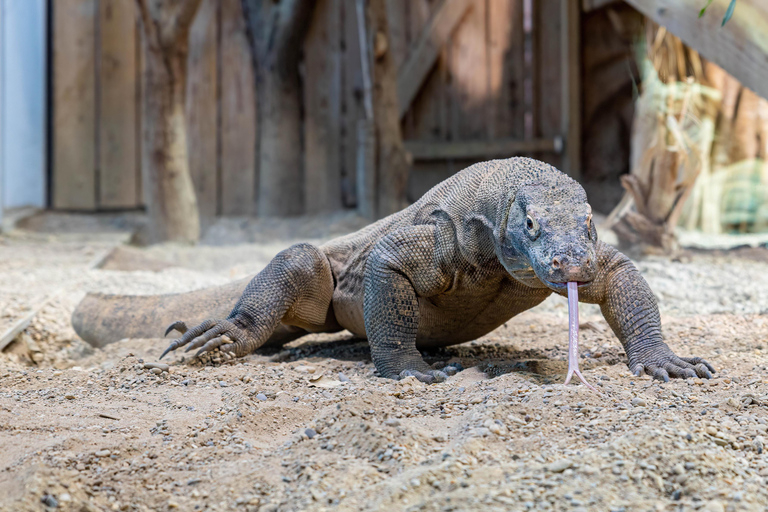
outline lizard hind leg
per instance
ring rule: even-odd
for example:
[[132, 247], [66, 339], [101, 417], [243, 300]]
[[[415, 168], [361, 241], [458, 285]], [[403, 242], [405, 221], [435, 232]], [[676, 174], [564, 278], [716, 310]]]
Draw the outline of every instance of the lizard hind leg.
[[258, 274], [250, 282], [227, 319], [209, 319], [189, 330], [183, 321], [176, 321], [167, 329], [182, 332], [181, 338], [173, 340], [161, 357], [174, 350], [187, 346], [186, 351], [197, 349], [196, 357], [216, 349], [239, 356], [247, 355], [265, 344], [281, 325], [293, 326], [313, 332], [321, 332], [338, 330], [331, 306], [334, 287], [334, 281], [328, 260], [320, 249], [310, 244], [297, 244], [281, 252]]

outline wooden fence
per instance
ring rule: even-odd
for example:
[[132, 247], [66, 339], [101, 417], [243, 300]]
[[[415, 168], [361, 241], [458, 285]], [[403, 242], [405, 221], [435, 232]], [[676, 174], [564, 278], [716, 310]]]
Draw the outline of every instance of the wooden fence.
[[[547, 160], [573, 174], [578, 174], [579, 150], [578, 2], [571, 0], [388, 0], [390, 31], [388, 42], [400, 71], [398, 83], [404, 139], [414, 161], [408, 188], [413, 200], [433, 185], [474, 161], [525, 154]], [[141, 159], [142, 43], [132, 0], [52, 0], [53, 26], [52, 207], [87, 211], [141, 207]], [[258, 189], [257, 98], [240, 0], [204, 0], [190, 35], [188, 109], [190, 163], [202, 216], [254, 214]], [[362, 80], [354, 0], [319, 0], [304, 46], [304, 211], [311, 213], [355, 207], [356, 125], [362, 114]]]

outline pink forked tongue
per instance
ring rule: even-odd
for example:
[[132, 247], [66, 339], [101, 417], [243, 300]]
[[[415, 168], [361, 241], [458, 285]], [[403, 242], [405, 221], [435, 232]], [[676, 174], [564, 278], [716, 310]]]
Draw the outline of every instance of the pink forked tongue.
[[585, 380], [579, 369], [578, 337], [579, 333], [578, 300], [578, 282], [567, 282], [569, 321], [568, 371], [564, 385], [568, 384], [574, 374], [580, 379], [582, 383], [592, 390], [597, 392], [597, 390]]

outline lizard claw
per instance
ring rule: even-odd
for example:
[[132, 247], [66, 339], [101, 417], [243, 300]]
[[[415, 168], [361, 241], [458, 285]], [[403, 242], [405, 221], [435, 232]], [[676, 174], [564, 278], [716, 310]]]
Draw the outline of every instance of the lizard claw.
[[670, 378], [692, 378], [697, 377], [711, 379], [712, 375], [715, 371], [714, 367], [706, 361], [698, 357], [688, 358], [682, 358], [677, 356], [668, 349], [660, 356], [646, 363], [638, 362], [630, 365], [630, 369], [634, 375], [638, 376], [644, 373], [650, 375], [655, 379], [668, 382]]
[[244, 355], [248, 352], [248, 338], [246, 333], [228, 320], [208, 320], [191, 329], [187, 329], [185, 323], [180, 321], [174, 323], [169, 326], [167, 333], [175, 329], [182, 333], [181, 337], [172, 341], [160, 358], [177, 349], [186, 346], [185, 353], [195, 349], [199, 349], [194, 356], [198, 357], [207, 352], [211, 352], [217, 348], [224, 352], [232, 352], [239, 356]]
[[177, 321], [169, 325], [166, 330], [164, 336], [167, 336], [171, 331], [175, 330], [182, 334], [182, 335], [186, 333], [188, 329], [184, 321]]

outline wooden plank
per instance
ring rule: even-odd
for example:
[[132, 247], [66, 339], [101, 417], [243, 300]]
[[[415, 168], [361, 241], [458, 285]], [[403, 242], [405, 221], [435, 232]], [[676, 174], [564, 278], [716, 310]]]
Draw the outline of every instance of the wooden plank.
[[[357, 177], [358, 121], [363, 118], [362, 93], [363, 88], [361, 67], [359, 35], [357, 23], [356, 2], [341, 2], [342, 19], [343, 55], [341, 62], [342, 83], [341, 104], [341, 123], [340, 128], [341, 134], [340, 147], [341, 185], [342, 203], [344, 207], [357, 207]], [[396, 3], [394, 0], [389, 3]]]
[[96, 208], [95, 144], [96, 138], [95, 38], [96, 0], [59, 0], [53, 3], [53, 104], [53, 208], [73, 210], [92, 210]]
[[486, 17], [485, 2], [475, 2], [470, 12], [464, 17], [452, 36], [449, 44], [451, 55], [448, 63], [451, 75], [450, 84], [452, 91], [452, 106], [450, 116], [454, 139], [460, 140], [483, 139], [488, 138], [488, 127], [490, 114], [488, 110], [489, 102], [488, 60], [486, 40]]
[[98, 208], [136, 208], [139, 204], [137, 181], [140, 168], [137, 162], [137, 77], [136, 46], [137, 30], [134, 3], [121, 0], [100, 0], [99, 6], [100, 28], [99, 105], [99, 144], [98, 155], [99, 191]]
[[561, 48], [561, 74], [562, 86], [561, 90], [563, 110], [561, 116], [561, 133], [565, 135], [565, 155], [561, 170], [577, 180], [581, 177], [581, 105], [581, 75], [580, 56], [581, 52], [580, 37], [581, 15], [578, 5], [571, 0], [561, 0], [561, 34], [560, 38]]
[[738, 0], [731, 19], [721, 28], [721, 21], [731, 0], [714, 0], [700, 20], [697, 15], [703, 4], [698, 0], [627, 0], [629, 4], [645, 15], [664, 27], [706, 58], [720, 66], [746, 86], [764, 98], [768, 98], [768, 6], [764, 0]]
[[398, 85], [398, 97], [401, 117], [408, 111], [412, 102], [435, 63], [440, 50], [472, 4], [471, 0], [443, 0], [422, 32], [413, 51], [399, 72]]
[[255, 85], [253, 65], [240, 0], [221, 0], [221, 107], [221, 203], [220, 212], [224, 215], [252, 215], [257, 211], [256, 194], [257, 174], [256, 143], [257, 132]]
[[[535, 138], [551, 138], [562, 135], [562, 85], [561, 54], [562, 46], [560, 42], [562, 31], [561, 0], [539, 0], [533, 3], [533, 35], [534, 51], [532, 60], [535, 76], [532, 86], [533, 100], [533, 121]], [[549, 154], [531, 155], [543, 160], [559, 168], [563, 167], [560, 155]]]
[[488, 38], [489, 105], [490, 113], [488, 131], [491, 138], [511, 137], [524, 138], [524, 89], [523, 84], [525, 76], [524, 59], [523, 0], [488, 0]]
[[217, 90], [218, 86], [217, 65], [217, 18], [218, 0], [203, 0], [190, 31], [189, 53], [188, 60], [187, 114], [189, 166], [195, 188], [202, 227], [207, 227], [218, 213], [219, 181], [218, 177], [217, 112]]
[[341, 96], [341, 56], [340, 45], [341, 37], [340, 0], [320, 0], [314, 9], [312, 21], [304, 42], [305, 66], [305, 83], [313, 85], [304, 88], [305, 121], [305, 210], [308, 214], [333, 211], [341, 208], [340, 136]]
[[529, 140], [511, 139], [465, 141], [426, 141], [408, 140], [403, 142], [405, 146], [415, 160], [464, 159], [479, 159], [497, 157], [509, 157], [532, 152], [546, 152], [557, 153], [561, 151], [563, 146], [560, 138], [542, 139]]

